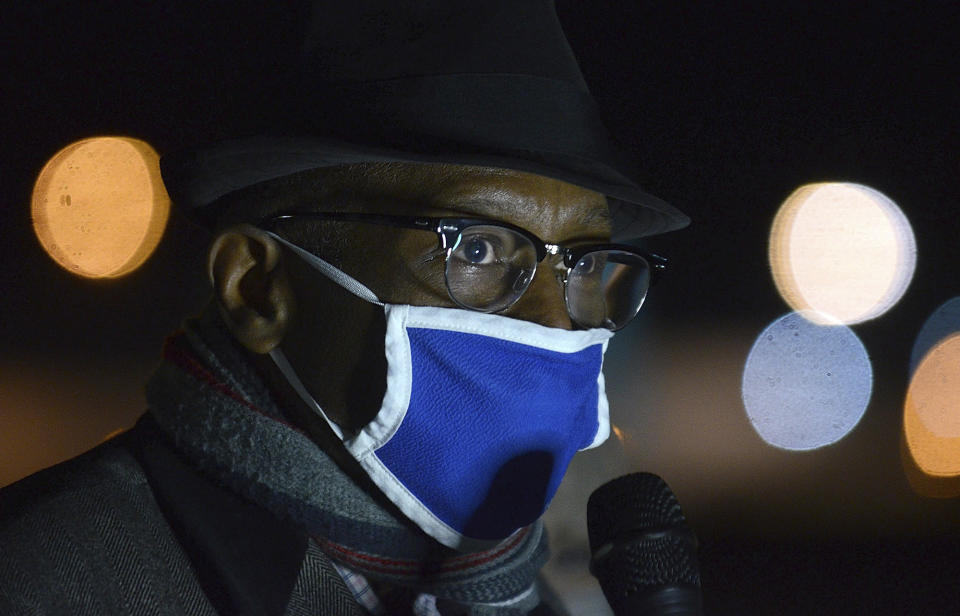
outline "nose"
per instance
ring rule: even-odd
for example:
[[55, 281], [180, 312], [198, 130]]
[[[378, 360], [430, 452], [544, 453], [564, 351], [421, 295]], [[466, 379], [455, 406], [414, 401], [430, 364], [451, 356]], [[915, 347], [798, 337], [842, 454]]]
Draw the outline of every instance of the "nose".
[[517, 302], [504, 311], [504, 315], [540, 324], [545, 326], [569, 330], [574, 329], [574, 325], [567, 312], [562, 281], [558, 277], [558, 273], [548, 259], [540, 263], [529, 286]]

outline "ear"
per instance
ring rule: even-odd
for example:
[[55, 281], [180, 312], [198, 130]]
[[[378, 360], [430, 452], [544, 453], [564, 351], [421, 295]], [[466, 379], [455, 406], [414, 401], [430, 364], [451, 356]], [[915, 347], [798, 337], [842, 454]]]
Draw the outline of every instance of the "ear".
[[225, 323], [238, 341], [253, 353], [263, 354], [269, 352], [281, 342], [289, 329], [295, 308], [294, 295], [284, 268], [279, 244], [263, 230], [244, 224], [223, 231], [213, 240], [208, 257], [208, 274]]

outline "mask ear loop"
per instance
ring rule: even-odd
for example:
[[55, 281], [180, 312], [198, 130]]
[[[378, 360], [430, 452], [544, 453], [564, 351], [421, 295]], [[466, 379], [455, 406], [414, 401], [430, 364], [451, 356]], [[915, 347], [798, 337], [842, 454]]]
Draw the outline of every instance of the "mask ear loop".
[[[264, 231], [270, 236], [294, 252], [322, 274], [346, 290], [361, 299], [380, 306], [385, 305], [379, 299], [374, 292], [354, 278], [324, 260], [270, 231]], [[344, 437], [344, 431], [329, 418], [314, 398], [308, 391], [281, 349], [277, 346], [267, 353], [303, 401], [311, 410], [324, 419], [338, 437], [343, 441]]]
[[383, 303], [374, 292], [357, 280], [326, 261], [290, 242], [270, 231], [264, 231], [270, 236], [290, 249], [325, 276], [359, 298], [382, 307]]
[[275, 364], [291, 385], [299, 396], [313, 412], [323, 418], [340, 440], [344, 440], [345, 436], [343, 430], [334, 422], [329, 418], [313, 397], [306, 389], [304, 385], [289, 362], [282, 350], [278, 346], [267, 353]]

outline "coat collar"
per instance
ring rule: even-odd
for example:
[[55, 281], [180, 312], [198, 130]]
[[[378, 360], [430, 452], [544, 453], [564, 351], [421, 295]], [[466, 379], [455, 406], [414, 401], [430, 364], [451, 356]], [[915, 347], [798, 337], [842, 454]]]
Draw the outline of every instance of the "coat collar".
[[132, 452], [143, 467], [160, 508], [195, 568], [201, 586], [218, 612], [237, 615], [282, 615], [292, 592], [306, 552], [308, 539], [305, 531], [254, 503], [243, 498], [191, 467], [175, 452], [150, 416], [145, 414], [129, 434]]

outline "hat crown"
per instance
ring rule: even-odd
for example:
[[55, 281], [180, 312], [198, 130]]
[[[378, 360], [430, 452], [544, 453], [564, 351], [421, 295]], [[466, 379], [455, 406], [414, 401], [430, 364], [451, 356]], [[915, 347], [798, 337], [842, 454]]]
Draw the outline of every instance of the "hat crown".
[[347, 82], [370, 81], [429, 75], [502, 73], [537, 76], [565, 81], [586, 93], [587, 88], [572, 51], [563, 33], [552, 0], [395, 0], [391, 2], [357, 0], [350, 2], [316, 3], [303, 48], [304, 71], [312, 79], [325, 82]]
[[565, 158], [567, 166], [580, 167], [583, 161], [607, 160], [611, 167], [602, 172], [606, 181], [619, 182], [626, 179], [615, 171], [621, 165], [561, 28], [552, 0], [492, 0], [485, 2], [461, 0], [361, 0], [352, 2], [317, 2], [305, 39], [301, 71], [284, 114], [275, 116], [275, 127], [285, 133], [323, 135], [346, 141], [422, 154], [441, 153], [465, 155], [496, 152], [536, 159], [548, 156]]

